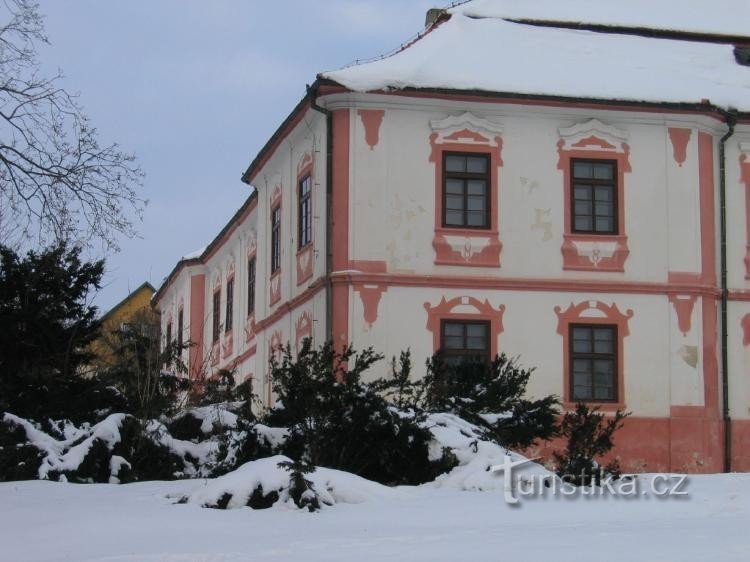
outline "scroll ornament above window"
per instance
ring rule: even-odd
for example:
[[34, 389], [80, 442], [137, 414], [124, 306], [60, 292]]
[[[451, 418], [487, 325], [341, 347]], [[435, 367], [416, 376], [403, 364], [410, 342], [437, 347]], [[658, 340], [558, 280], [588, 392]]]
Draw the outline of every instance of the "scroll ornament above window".
[[625, 198], [625, 173], [630, 173], [630, 148], [626, 141], [628, 137], [627, 132], [594, 119], [559, 129], [558, 154], [558, 169], [563, 172], [564, 201], [564, 231], [562, 248], [563, 268], [567, 270], [610, 271], [623, 272], [626, 259], [629, 255], [626, 231]]
[[502, 245], [498, 236], [499, 191], [498, 183], [499, 169], [502, 165], [502, 127], [496, 122], [466, 112], [461, 114], [429, 122], [432, 132], [429, 139], [431, 148], [429, 160], [435, 166], [435, 233], [433, 239], [436, 265], [458, 265], [482, 267], [499, 267]]

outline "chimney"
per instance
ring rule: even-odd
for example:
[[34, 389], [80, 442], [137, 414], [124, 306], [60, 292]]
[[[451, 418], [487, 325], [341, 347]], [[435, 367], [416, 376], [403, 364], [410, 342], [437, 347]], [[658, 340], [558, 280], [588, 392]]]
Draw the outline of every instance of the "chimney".
[[742, 45], [734, 45], [734, 53], [735, 59], [737, 63], [743, 66], [750, 66], [750, 45], [746, 44]]
[[427, 11], [425, 21], [425, 29], [435, 24], [441, 17], [447, 13], [446, 9], [438, 8], [432, 8]]

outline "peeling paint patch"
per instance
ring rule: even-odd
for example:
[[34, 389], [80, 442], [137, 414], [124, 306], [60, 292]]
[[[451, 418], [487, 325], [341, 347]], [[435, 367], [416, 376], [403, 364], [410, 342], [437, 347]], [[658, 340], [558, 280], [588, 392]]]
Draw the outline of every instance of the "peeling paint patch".
[[691, 345], [683, 345], [678, 349], [677, 353], [680, 358], [688, 365], [693, 368], [696, 368], [698, 363], [698, 350], [697, 346]]
[[542, 241], [547, 241], [553, 239], [552, 230], [553, 222], [549, 220], [551, 213], [551, 209], [538, 209], [538, 208], [534, 210], [535, 212], [535, 220], [531, 225], [531, 230], [542, 230]]

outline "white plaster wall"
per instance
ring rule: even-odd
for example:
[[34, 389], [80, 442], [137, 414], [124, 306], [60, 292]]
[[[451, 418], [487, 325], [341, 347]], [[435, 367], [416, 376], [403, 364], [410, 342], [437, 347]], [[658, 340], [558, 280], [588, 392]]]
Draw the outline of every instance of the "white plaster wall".
[[750, 419], [750, 346], [745, 346], [743, 342], [743, 331], [741, 325], [742, 319], [745, 315], [750, 314], [750, 302], [729, 303], [728, 323], [729, 377], [730, 401], [730, 414], [733, 419]]
[[[663, 328], [671, 324], [675, 312], [665, 297], [645, 295], [595, 295], [579, 293], [560, 294], [551, 292], [535, 293], [519, 291], [479, 291], [475, 290], [390, 287], [381, 299], [378, 319], [372, 327], [366, 327], [363, 321], [363, 308], [358, 293], [352, 293], [352, 312], [350, 323], [353, 342], [357, 350], [371, 345], [386, 356], [386, 361], [372, 373], [373, 378], [386, 373], [391, 358], [407, 347], [411, 349], [416, 378], [424, 374], [424, 362], [433, 352], [433, 335], [427, 329], [427, 313], [424, 307], [425, 301], [436, 306], [444, 296], [447, 300], [461, 296], [472, 296], [481, 300], [488, 299], [495, 309], [502, 303], [506, 307], [503, 318], [504, 329], [499, 338], [499, 350], [513, 356], [518, 356], [523, 365], [537, 368], [527, 388], [532, 396], [552, 394], [563, 395], [563, 338], [557, 332], [558, 318], [554, 311], [556, 305], [565, 310], [572, 303], [598, 299], [608, 305], [615, 303], [623, 314], [633, 309], [633, 316], [629, 321], [630, 334], [623, 342], [625, 397], [626, 408], [638, 416], [668, 417], [671, 405], [702, 405], [703, 397], [702, 378], [702, 349], [695, 367], [688, 366], [682, 359], [675, 359], [677, 342], [671, 341], [670, 331]], [[700, 322], [694, 322], [688, 337], [700, 340]], [[678, 382], [689, 379], [689, 385]]]
[[[326, 182], [326, 125], [324, 117], [316, 111], [308, 110], [304, 118], [286, 138], [259, 172], [253, 182], [259, 193], [257, 213], [258, 234], [257, 267], [258, 286], [264, 294], [258, 293], [256, 315], [257, 319], [264, 318], [273, 312], [278, 306], [303, 293], [311, 282], [325, 274], [326, 202], [325, 198]], [[315, 250], [313, 257], [313, 274], [311, 279], [298, 286], [296, 257], [298, 246], [297, 234], [298, 208], [297, 166], [305, 153], [309, 153], [313, 159], [313, 242]], [[274, 306], [270, 305], [268, 282], [270, 278], [270, 246], [271, 242], [270, 221], [270, 197], [276, 185], [282, 185], [281, 300]]]
[[[167, 324], [172, 321], [172, 337], [176, 341], [178, 337], [177, 331], [178, 325], [178, 313], [181, 302], [183, 306], [183, 342], [188, 343], [190, 339], [191, 306], [190, 308], [191, 291], [190, 280], [192, 275], [202, 272], [202, 266], [195, 265], [183, 268], [178, 274], [156, 304], [157, 309], [160, 313], [161, 332], [163, 340], [166, 336]], [[182, 360], [187, 364], [189, 352], [186, 348], [182, 353]]]
[[[706, 123], [685, 121], [685, 117], [599, 110], [560, 110], [499, 104], [458, 104], [454, 102], [410, 103], [401, 100], [397, 103], [374, 96], [361, 96], [359, 102], [351, 103], [351, 184], [350, 247], [353, 260], [386, 260], [389, 271], [526, 278], [556, 278], [666, 282], [668, 271], [698, 272], [700, 268], [700, 240], [697, 146], [698, 130], [706, 130]], [[500, 240], [503, 244], [500, 268], [434, 266], [433, 242], [435, 203], [435, 171], [430, 159], [429, 121], [468, 111], [503, 126], [503, 164], [499, 175], [499, 219]], [[563, 172], [557, 169], [559, 128], [586, 121], [594, 117], [627, 132], [632, 172], [625, 174], [625, 228], [631, 253], [625, 265], [625, 273], [563, 271], [560, 249], [563, 235]], [[378, 145], [371, 149], [365, 141], [364, 126], [356, 111], [358, 107], [386, 108]], [[667, 128], [671, 126], [693, 128], [683, 167], [675, 162]]]
[[[748, 217], [746, 217], [746, 187], [741, 181], [741, 172], [739, 158], [741, 153], [740, 148], [740, 143], [750, 143], [750, 125], [740, 125], [733, 136], [726, 142], [726, 157], [727, 161], [726, 174], [727, 219], [728, 227], [728, 284], [732, 289], [750, 290], [750, 280], [746, 279], [745, 257], [747, 241], [746, 228]], [[750, 154], [746, 157], [750, 160]]]

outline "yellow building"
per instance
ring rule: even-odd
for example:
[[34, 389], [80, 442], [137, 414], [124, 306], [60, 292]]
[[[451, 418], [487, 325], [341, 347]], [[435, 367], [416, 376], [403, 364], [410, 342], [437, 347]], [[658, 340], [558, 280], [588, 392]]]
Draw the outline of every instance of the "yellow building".
[[105, 367], [112, 364], [114, 358], [113, 356], [112, 335], [130, 324], [148, 325], [158, 327], [159, 318], [152, 306], [151, 300], [156, 291], [149, 282], [145, 282], [107, 312], [102, 318], [101, 336], [91, 344], [91, 350], [96, 356], [93, 362], [94, 367]]

